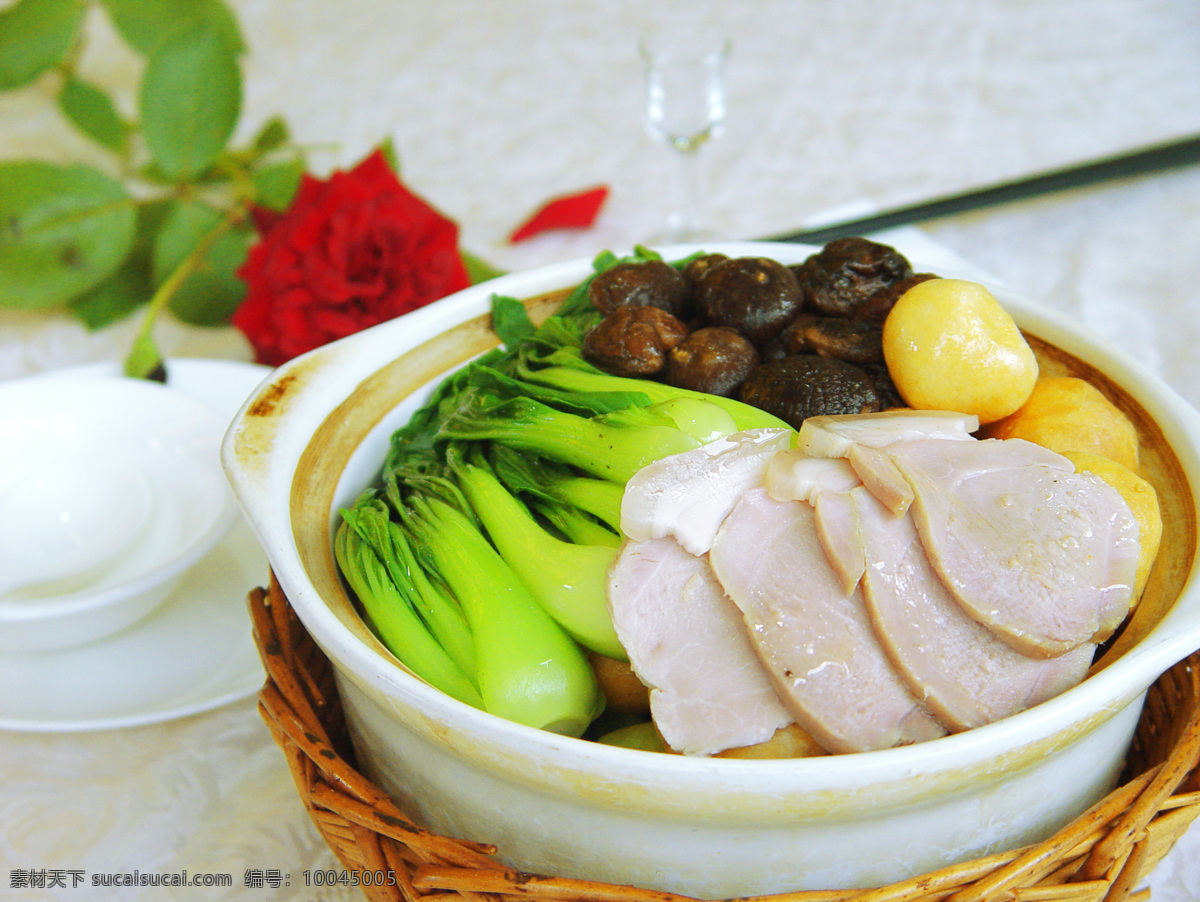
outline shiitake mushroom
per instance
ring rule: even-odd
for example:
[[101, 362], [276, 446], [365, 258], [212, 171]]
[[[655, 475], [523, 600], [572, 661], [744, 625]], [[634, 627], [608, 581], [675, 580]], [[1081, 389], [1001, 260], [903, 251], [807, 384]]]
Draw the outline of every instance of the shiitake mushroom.
[[867, 321], [802, 314], [785, 329], [783, 336], [787, 353], [814, 353], [822, 356], [833, 357], [855, 364], [883, 363], [882, 326]]
[[775, 415], [798, 430], [805, 419], [818, 415], [858, 414], [883, 410], [883, 403], [872, 379], [862, 368], [838, 359], [807, 354], [797, 354], [763, 364], [755, 370], [743, 384], [739, 392], [739, 400]]
[[795, 276], [787, 266], [769, 258], [759, 257], [730, 258], [717, 263], [706, 270], [696, 284], [696, 310], [708, 325], [731, 327], [741, 333], [757, 347], [764, 346], [777, 336], [800, 310], [803, 296]]
[[834, 240], [801, 264], [788, 266], [766, 257], [731, 258], [719, 253], [699, 255], [678, 268], [661, 260], [621, 263], [593, 277], [588, 298], [606, 317], [586, 335], [583, 355], [597, 366], [616, 375], [657, 378], [675, 386], [736, 398], [770, 412], [797, 428], [809, 415], [859, 413], [903, 406], [882, 358], [881, 325], [897, 298], [910, 287], [935, 275], [913, 272], [907, 259], [890, 247], [862, 238]]
[[669, 263], [659, 260], [622, 262], [596, 275], [588, 286], [588, 299], [602, 314], [607, 315], [620, 306], [648, 306], [662, 309], [679, 318], [686, 317], [689, 294], [689, 284], [682, 273]]
[[885, 362], [861, 365], [863, 369], [871, 379], [879, 399], [882, 410], [903, 408], [907, 407], [895, 385]]
[[700, 254], [690, 260], [682, 267], [682, 274], [687, 281], [694, 285], [714, 266], [729, 259], [727, 255], [719, 253]]
[[832, 241], [802, 263], [791, 268], [802, 289], [806, 307], [827, 316], [852, 317], [857, 308], [876, 293], [912, 275], [912, 268], [907, 259], [892, 247], [859, 237], [847, 237]]
[[585, 359], [609, 373], [620, 376], [652, 376], [662, 371], [666, 363], [668, 352], [688, 335], [687, 327], [677, 318], [665, 310], [652, 306], [617, 306], [584, 335], [582, 352]]
[[853, 314], [853, 319], [873, 323], [882, 326], [895, 303], [908, 289], [921, 282], [937, 278], [933, 273], [915, 273], [883, 289], [877, 291], [856, 307]]
[[667, 356], [665, 381], [674, 386], [732, 398], [746, 379], [760, 365], [759, 355], [753, 344], [739, 332], [727, 327], [713, 326], [696, 329], [671, 349]]

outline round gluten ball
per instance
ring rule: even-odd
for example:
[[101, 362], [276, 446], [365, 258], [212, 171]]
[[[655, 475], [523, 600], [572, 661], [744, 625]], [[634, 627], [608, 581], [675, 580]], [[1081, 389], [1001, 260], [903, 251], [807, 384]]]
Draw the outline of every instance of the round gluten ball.
[[1132, 421], [1090, 382], [1077, 376], [1039, 376], [1031, 395], [1017, 411], [985, 428], [981, 433], [987, 438], [1021, 438], [1060, 453], [1086, 452], [1108, 458], [1136, 473], [1139, 468], [1139, 437]]
[[1037, 359], [1012, 318], [985, 286], [971, 281], [952, 279], [930, 279], [910, 287], [896, 302], [883, 324], [883, 355], [896, 388], [907, 405], [916, 409], [947, 410], [976, 415], [981, 423], [991, 423], [1016, 411], [1029, 398], [1038, 376]]

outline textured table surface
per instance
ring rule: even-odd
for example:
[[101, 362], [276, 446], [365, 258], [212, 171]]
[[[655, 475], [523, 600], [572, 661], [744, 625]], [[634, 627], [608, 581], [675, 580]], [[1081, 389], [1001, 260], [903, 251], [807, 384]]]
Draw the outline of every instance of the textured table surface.
[[[504, 269], [521, 269], [648, 241], [662, 226], [671, 158], [642, 130], [638, 33], [690, 17], [714, 23], [732, 39], [727, 131], [704, 152], [706, 230], [715, 239], [754, 238], [787, 232], [837, 211], [882, 209], [985, 185], [1200, 132], [1200, 6], [1168, 0], [1035, 0], [886, 4], [864, 0], [755, 0], [742, 4], [658, 0], [651, 4], [509, 0], [347, 0], [234, 0], [248, 43], [244, 125], [247, 135], [272, 114], [283, 114], [319, 172], [351, 165], [386, 137], [395, 142], [406, 182], [460, 224], [463, 245]], [[0, 735], [0, 894], [7, 898], [354, 899], [354, 891], [305, 888], [301, 873], [337, 865], [304, 814], [284, 763], [248, 697], [199, 714], [149, 726], [64, 733], [8, 731]], [[1010, 288], [1076, 318], [1123, 347], [1193, 405], [1200, 400], [1200, 167], [1129, 180], [926, 223], [922, 235]], [[122, 357], [136, 326], [135, 319], [91, 335], [59, 315], [0, 312], [0, 378]], [[47, 112], [46, 86], [0, 96], [0, 158], [81, 159], [90, 149]], [[232, 873], [233, 888], [128, 891], [8, 889], [11, 871], [38, 868]], [[600, 184], [612, 191], [595, 227], [507, 245], [506, 235], [545, 199]], [[1200, 830], [1197, 825], [1149, 878], [1155, 900], [1190, 902], [1200, 899]], [[160, 340], [168, 355], [251, 359], [237, 332], [164, 325]], [[138, 63], [109, 35], [90, 50], [85, 64], [98, 81], [126, 90], [137, 83]], [[290, 875], [290, 886], [246, 888], [247, 868]]]

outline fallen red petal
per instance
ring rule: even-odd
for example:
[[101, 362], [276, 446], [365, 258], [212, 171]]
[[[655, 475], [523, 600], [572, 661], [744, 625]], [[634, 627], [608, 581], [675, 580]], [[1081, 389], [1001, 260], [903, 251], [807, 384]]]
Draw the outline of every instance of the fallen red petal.
[[609, 190], [607, 186], [598, 186], [585, 191], [552, 199], [545, 204], [509, 236], [509, 243], [517, 243], [546, 231], [573, 228], [587, 228], [593, 224], [608, 194]]

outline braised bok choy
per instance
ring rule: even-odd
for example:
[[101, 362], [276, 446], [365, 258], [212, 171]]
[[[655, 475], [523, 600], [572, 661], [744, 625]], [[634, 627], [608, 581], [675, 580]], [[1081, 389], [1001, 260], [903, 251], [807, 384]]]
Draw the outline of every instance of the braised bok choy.
[[[605, 704], [586, 653], [623, 659], [605, 599], [605, 576], [621, 542], [620, 507], [625, 482], [644, 465], [743, 429], [784, 424], [772, 416], [738, 402], [646, 381], [609, 375], [586, 362], [581, 352], [583, 334], [600, 316], [586, 301], [586, 281], [565, 300], [558, 313], [535, 327], [519, 300], [498, 297], [493, 300], [493, 322], [504, 344], [445, 378], [411, 420], [393, 434], [379, 480], [343, 512], [335, 542], [337, 562], [369, 625], [393, 654], [416, 675], [460, 701], [529, 726], [580, 736]], [[597, 260], [597, 272], [620, 261], [608, 254]]]

